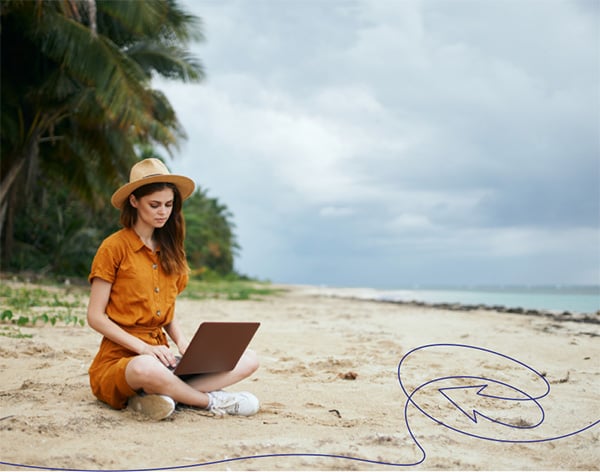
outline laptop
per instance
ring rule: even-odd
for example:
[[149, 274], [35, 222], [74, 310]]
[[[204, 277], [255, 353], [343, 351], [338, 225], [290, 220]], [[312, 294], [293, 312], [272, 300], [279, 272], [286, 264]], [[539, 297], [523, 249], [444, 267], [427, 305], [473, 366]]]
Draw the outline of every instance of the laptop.
[[173, 371], [175, 375], [182, 377], [193, 375], [230, 371], [235, 367], [260, 325], [260, 322], [203, 322], [199, 326], [186, 351]]

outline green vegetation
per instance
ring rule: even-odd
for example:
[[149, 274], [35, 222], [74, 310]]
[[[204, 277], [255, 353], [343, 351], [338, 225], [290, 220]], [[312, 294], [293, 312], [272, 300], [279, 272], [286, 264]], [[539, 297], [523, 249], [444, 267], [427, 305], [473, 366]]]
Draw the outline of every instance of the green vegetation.
[[202, 278], [213, 273], [223, 277], [233, 274], [234, 256], [239, 247], [233, 229], [232, 215], [225, 205], [221, 204], [215, 199], [208, 197], [205, 191], [198, 189], [184, 204], [184, 214], [186, 221], [186, 235], [185, 247], [189, 266], [193, 269], [193, 276]]
[[[31, 338], [32, 335], [21, 332], [21, 327], [32, 327], [42, 325], [61, 325], [84, 326], [85, 322], [87, 302], [87, 288], [77, 287], [61, 287], [49, 285], [39, 286], [13, 286], [3, 281], [0, 285], [0, 336], [16, 338]], [[182, 296], [194, 300], [216, 299], [233, 300], [262, 300], [268, 296], [273, 296], [283, 293], [284, 289], [272, 287], [268, 282], [258, 282], [245, 279], [232, 275], [225, 277], [210, 271], [205, 280], [192, 278]]]
[[203, 280], [190, 280], [188, 286], [181, 296], [193, 299], [219, 299], [236, 300], [263, 299], [260, 297], [276, 295], [283, 293], [285, 289], [274, 288], [267, 283], [257, 282], [246, 280], [216, 279], [211, 281]]
[[[186, 82], [200, 82], [204, 76], [202, 64], [189, 50], [191, 42], [202, 40], [201, 19], [189, 13], [175, 0], [91, 0], [37, 1], [3, 0], [0, 4], [1, 87], [0, 234], [0, 270], [13, 272], [32, 271], [39, 275], [86, 276], [96, 249], [104, 238], [118, 229], [118, 212], [109, 204], [111, 193], [128, 179], [131, 166], [144, 157], [161, 157], [155, 149], [163, 149], [171, 158], [186, 136], [173, 108], [163, 93], [153, 87], [152, 79], [157, 77]], [[233, 232], [232, 216], [225, 206], [199, 189], [183, 206], [188, 225], [187, 248], [190, 265], [197, 277], [211, 271], [225, 276], [233, 271], [233, 258], [238, 247]]]
[[74, 325], [80, 324], [78, 325], [82, 326], [86, 325], [84, 319], [71, 314], [65, 314], [61, 313], [48, 315], [46, 312], [40, 315], [34, 315], [28, 316], [20, 315], [17, 319], [11, 310], [4, 310], [0, 315], [0, 320], [3, 322], [9, 321], [19, 326], [24, 326], [29, 325], [34, 326], [38, 321], [42, 321], [44, 323], [50, 323], [53, 327], [57, 321], [60, 321], [67, 325], [71, 323]]
[[[86, 278], [96, 250], [104, 238], [118, 229], [119, 213], [109, 204], [112, 192], [129, 179], [129, 170], [135, 162], [148, 157], [162, 158], [157, 148], [172, 157], [186, 135], [173, 108], [163, 93], [153, 87], [153, 78], [199, 83], [204, 77], [203, 65], [189, 50], [191, 42], [202, 40], [201, 19], [189, 13], [175, 0], [80, 0], [44, 1], [1, 0], [0, 5], [0, 100], [1, 104], [0, 163], [0, 271], [33, 274], [36, 281], [69, 277]], [[183, 205], [187, 226], [186, 251], [193, 276], [185, 296], [198, 298], [250, 299], [278, 291], [243, 279], [234, 272], [234, 258], [239, 248], [234, 231], [233, 216], [225, 205], [199, 188]], [[73, 289], [12, 288], [0, 283], [0, 336], [29, 337], [19, 329], [42, 323], [84, 325], [84, 304]]]
[[[93, 213], [81, 201], [69, 197], [68, 190], [55, 185], [54, 191], [49, 193], [42, 204], [33, 207], [17, 219], [14, 233], [16, 241], [12, 257], [1, 263], [2, 269], [15, 272], [34, 271], [38, 277], [52, 274], [83, 278], [87, 277], [95, 252], [104, 238], [118, 229], [119, 212], [112, 207]], [[209, 196], [200, 188], [184, 203], [183, 210], [186, 221], [186, 252], [194, 277], [202, 278], [206, 274], [215, 273], [225, 277], [233, 273], [234, 257], [238, 248], [233, 228], [232, 216], [226, 206]]]
[[0, 328], [0, 336], [17, 337], [32, 337], [22, 333], [19, 327], [34, 326], [38, 323], [55, 325], [61, 323], [66, 325], [85, 326], [85, 309], [86, 305], [82, 299], [81, 294], [73, 293], [67, 289], [58, 289], [50, 291], [40, 287], [29, 288], [25, 287], [15, 288], [3, 283], [0, 287], [0, 325], [4, 325]]

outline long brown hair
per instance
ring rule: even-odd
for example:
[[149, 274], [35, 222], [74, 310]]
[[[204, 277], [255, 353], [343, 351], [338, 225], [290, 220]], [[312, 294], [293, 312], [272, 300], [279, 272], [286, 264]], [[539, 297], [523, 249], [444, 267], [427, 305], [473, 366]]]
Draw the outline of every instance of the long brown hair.
[[[161, 265], [164, 271], [168, 274], [183, 274], [189, 271], [184, 247], [185, 231], [185, 221], [182, 212], [182, 199], [179, 191], [175, 185], [170, 183], [159, 182], [145, 185], [138, 188], [132, 193], [138, 199], [158, 191], [168, 188], [173, 190], [174, 198], [172, 211], [167, 221], [163, 227], [154, 229], [153, 238], [158, 244], [160, 248], [159, 259]], [[137, 220], [137, 209], [133, 207], [128, 199], [126, 199], [121, 211], [120, 221], [123, 226], [131, 229]]]

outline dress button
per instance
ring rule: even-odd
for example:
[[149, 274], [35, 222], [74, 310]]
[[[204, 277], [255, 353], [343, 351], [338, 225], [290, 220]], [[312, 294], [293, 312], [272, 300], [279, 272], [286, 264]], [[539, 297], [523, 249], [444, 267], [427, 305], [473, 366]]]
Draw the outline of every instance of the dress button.
[[153, 264], [152, 267], [155, 271], [158, 267], [158, 265], [157, 264]]
[[159, 287], [155, 287], [154, 291], [156, 292], [154, 293], [159, 293], [160, 290]]
[[156, 316], [160, 316], [161, 315], [161, 311], [159, 309], [156, 313]]

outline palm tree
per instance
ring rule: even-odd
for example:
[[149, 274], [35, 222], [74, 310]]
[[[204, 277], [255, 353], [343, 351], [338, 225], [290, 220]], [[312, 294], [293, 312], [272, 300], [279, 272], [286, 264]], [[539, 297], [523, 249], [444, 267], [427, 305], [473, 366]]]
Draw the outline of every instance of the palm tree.
[[14, 217], [33, 203], [38, 195], [42, 176], [58, 179], [93, 204], [101, 205], [112, 188], [127, 178], [129, 167], [137, 160], [136, 145], [161, 145], [171, 155], [185, 134], [170, 103], [160, 91], [151, 88], [153, 74], [182, 81], [200, 81], [203, 77], [202, 65], [185, 49], [190, 41], [202, 39], [199, 18], [184, 12], [174, 0], [133, 0], [129, 1], [87, 0], [44, 1], [3, 0], [0, 6], [2, 87], [0, 193], [0, 235], [3, 239], [3, 255], [11, 255]]

